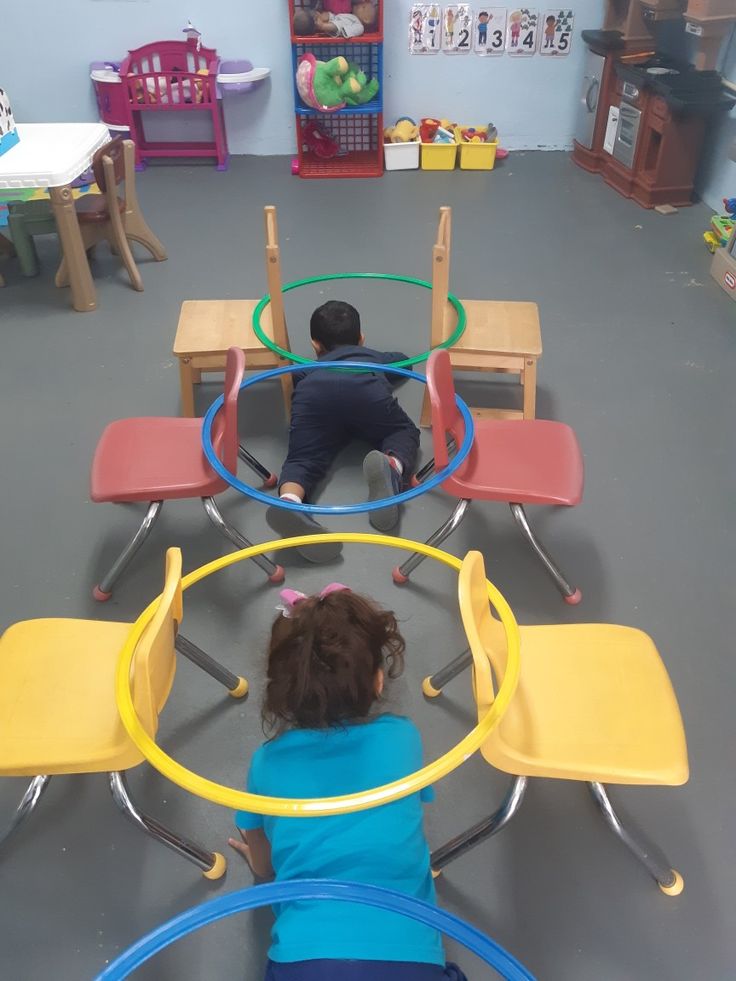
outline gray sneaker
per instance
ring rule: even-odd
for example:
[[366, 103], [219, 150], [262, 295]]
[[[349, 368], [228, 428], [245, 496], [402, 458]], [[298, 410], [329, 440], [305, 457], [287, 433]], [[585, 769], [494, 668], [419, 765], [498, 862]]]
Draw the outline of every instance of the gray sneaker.
[[[268, 525], [283, 538], [288, 538], [313, 534], [326, 533], [327, 529], [318, 523], [309, 513], [292, 510], [276, 506], [270, 506], [266, 512], [266, 518]], [[342, 549], [342, 542], [329, 542], [328, 543], [304, 546], [294, 549], [306, 560], [315, 564], [321, 564], [333, 561], [341, 555]]]
[[[386, 455], [375, 449], [366, 455], [363, 462], [363, 470], [368, 486], [368, 501], [373, 501], [393, 496], [397, 491], [399, 481], [398, 474], [391, 465]], [[390, 505], [382, 509], [369, 512], [369, 523], [378, 531], [386, 533], [395, 528], [399, 520], [399, 507], [395, 505]]]

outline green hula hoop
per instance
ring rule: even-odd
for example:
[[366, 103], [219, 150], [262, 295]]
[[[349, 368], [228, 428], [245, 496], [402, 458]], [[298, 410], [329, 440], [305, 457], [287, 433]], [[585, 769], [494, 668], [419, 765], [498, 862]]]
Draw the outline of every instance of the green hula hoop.
[[[416, 278], [392, 274], [370, 273], [338, 273], [305, 278], [282, 285], [282, 292], [285, 293], [303, 286], [328, 281], [347, 279], [378, 279], [406, 283], [431, 290], [433, 286], [430, 282]], [[282, 348], [266, 335], [260, 322], [263, 311], [271, 302], [270, 294], [266, 294], [259, 302], [253, 313], [252, 324], [254, 332], [263, 345], [283, 358], [299, 364], [312, 364], [315, 359], [305, 358]], [[437, 348], [450, 348], [460, 339], [466, 327], [467, 317], [462, 302], [453, 294], [448, 292], [448, 299], [457, 313], [458, 322], [451, 336], [439, 344]], [[388, 367], [402, 368], [414, 366], [427, 360], [433, 349], [432, 348], [420, 355], [391, 363]]]

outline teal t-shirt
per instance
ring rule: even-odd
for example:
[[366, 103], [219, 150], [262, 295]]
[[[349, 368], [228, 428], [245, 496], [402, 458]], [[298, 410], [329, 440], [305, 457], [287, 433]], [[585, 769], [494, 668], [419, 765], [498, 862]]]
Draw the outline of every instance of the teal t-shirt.
[[[263, 828], [272, 848], [272, 859], [277, 881], [310, 878], [347, 880], [387, 887], [428, 902], [436, 902], [424, 832], [422, 802], [434, 799], [431, 787], [400, 800], [356, 813], [315, 818], [281, 818], [236, 811], [235, 825], [245, 830]], [[291, 730], [261, 746], [253, 756], [247, 780], [247, 790], [262, 795], [298, 798], [336, 796], [370, 789], [413, 773], [423, 766], [420, 732], [408, 718], [384, 714], [369, 722], [321, 730]], [[273, 961], [284, 962], [318, 959], [378, 960], [446, 964], [439, 932], [398, 914], [356, 904], [325, 901], [299, 901], [278, 906], [269, 955]]]

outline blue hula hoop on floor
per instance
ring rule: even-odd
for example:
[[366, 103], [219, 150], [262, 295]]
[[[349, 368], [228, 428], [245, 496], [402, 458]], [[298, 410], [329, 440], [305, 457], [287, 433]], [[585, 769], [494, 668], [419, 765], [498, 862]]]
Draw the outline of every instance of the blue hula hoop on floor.
[[403, 915], [436, 929], [458, 942], [493, 968], [507, 981], [535, 981], [534, 976], [510, 954], [494, 941], [475, 927], [450, 913], [428, 903], [389, 889], [366, 884], [314, 879], [305, 879], [256, 886], [240, 890], [193, 907], [158, 927], [132, 945], [98, 975], [94, 981], [124, 981], [133, 971], [166, 947], [204, 926], [239, 912], [293, 900], [329, 900], [363, 904]]
[[[215, 452], [212, 443], [212, 429], [215, 417], [224, 404], [224, 395], [220, 395], [212, 404], [204, 417], [202, 431], [203, 452], [212, 469], [232, 487], [247, 496], [267, 505], [294, 511], [327, 515], [346, 515], [369, 512], [407, 502], [435, 488], [457, 470], [469, 454], [474, 438], [474, 424], [472, 415], [467, 405], [460, 397], [456, 395], [456, 404], [463, 418], [465, 429], [465, 437], [456, 454], [447, 466], [418, 486], [404, 491], [397, 495], [373, 501], [346, 505], [317, 505], [298, 503], [270, 496], [246, 484], [226, 468]], [[292, 365], [270, 370], [248, 378], [240, 386], [241, 391], [261, 381], [300, 371], [318, 370], [326, 368], [347, 369], [394, 374], [420, 381], [426, 385], [426, 377], [411, 370], [364, 362], [316, 362], [306, 365]]]

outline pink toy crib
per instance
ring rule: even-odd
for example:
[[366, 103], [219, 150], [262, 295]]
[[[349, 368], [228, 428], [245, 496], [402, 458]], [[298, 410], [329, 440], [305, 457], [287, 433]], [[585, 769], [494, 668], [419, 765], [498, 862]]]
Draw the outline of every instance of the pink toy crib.
[[[126, 88], [130, 130], [136, 145], [136, 162], [140, 167], [147, 158], [164, 157], [217, 157], [217, 170], [227, 170], [228, 152], [221, 100], [218, 96], [217, 79], [219, 60], [216, 50], [202, 46], [198, 47], [195, 38], [184, 41], [165, 41], [152, 43], [130, 51], [120, 70], [121, 79]], [[142, 112], [185, 112], [189, 111], [208, 112], [212, 117], [213, 141], [149, 142], [145, 136]]]

